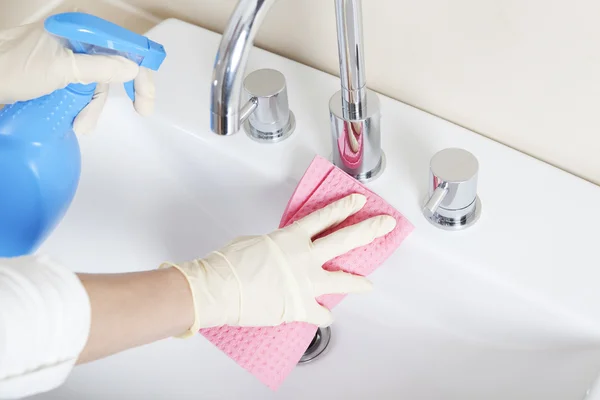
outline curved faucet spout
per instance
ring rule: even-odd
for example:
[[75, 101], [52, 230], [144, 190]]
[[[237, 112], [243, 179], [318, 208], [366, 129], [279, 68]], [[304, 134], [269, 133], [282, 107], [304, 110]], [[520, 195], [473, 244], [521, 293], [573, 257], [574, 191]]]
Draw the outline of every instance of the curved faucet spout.
[[211, 114], [210, 118], [211, 130], [218, 135], [229, 135], [238, 132], [243, 121], [250, 113], [248, 105], [240, 106], [241, 93], [247, 59], [257, 32], [270, 7], [277, 0], [239, 0], [222, 37], [215, 60], [211, 85]]

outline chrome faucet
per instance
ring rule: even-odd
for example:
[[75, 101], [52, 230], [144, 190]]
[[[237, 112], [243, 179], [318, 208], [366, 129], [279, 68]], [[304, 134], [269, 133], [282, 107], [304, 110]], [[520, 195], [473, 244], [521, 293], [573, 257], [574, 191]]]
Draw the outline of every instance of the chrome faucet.
[[[238, 132], [243, 124], [247, 133], [254, 139], [264, 141], [274, 141], [283, 139], [291, 134], [295, 125], [294, 116], [287, 105], [287, 90], [282, 76], [273, 70], [264, 70], [259, 74], [251, 74], [243, 79], [248, 56], [258, 29], [274, 0], [239, 0], [222, 37], [215, 61], [211, 86], [211, 130], [218, 135], [228, 135]], [[370, 181], [384, 170], [385, 158], [381, 148], [380, 121], [380, 108], [378, 96], [366, 87], [363, 48], [361, 0], [335, 0], [336, 19], [340, 70], [341, 89], [332, 96], [329, 103], [332, 138], [332, 160], [335, 165], [360, 181]], [[245, 103], [241, 105], [242, 89], [245, 89]]]
[[364, 182], [372, 180], [381, 174], [385, 166], [385, 157], [381, 148], [380, 113], [379, 99], [376, 93], [366, 88], [364, 65], [361, 0], [335, 0], [338, 47], [340, 71], [341, 89], [332, 96], [329, 103], [332, 140], [332, 159], [334, 164], [358, 180]]
[[240, 108], [240, 102], [245, 70], [249, 53], [252, 47], [257, 31], [274, 0], [240, 0], [232, 14], [222, 37], [216, 56], [211, 85], [211, 130], [218, 135], [230, 135], [239, 131], [242, 124], [255, 107], [254, 102], [250, 101]]

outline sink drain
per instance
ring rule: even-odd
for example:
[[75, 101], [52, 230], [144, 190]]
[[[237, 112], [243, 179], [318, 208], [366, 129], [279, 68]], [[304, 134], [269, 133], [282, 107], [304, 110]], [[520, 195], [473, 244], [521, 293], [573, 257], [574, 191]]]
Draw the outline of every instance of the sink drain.
[[323, 354], [328, 346], [330, 342], [331, 336], [331, 330], [330, 326], [325, 328], [318, 328], [318, 329], [313, 339], [305, 352], [298, 363], [298, 364], [302, 364], [307, 363], [314, 360]]

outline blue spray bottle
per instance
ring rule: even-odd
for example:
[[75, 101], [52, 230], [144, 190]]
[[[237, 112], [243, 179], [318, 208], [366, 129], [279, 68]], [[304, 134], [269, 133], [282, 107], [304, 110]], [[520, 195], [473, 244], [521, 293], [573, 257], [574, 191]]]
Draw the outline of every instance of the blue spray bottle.
[[[78, 185], [80, 173], [80, 152], [78, 142], [72, 128], [74, 118], [91, 101], [96, 83], [86, 84], [72, 84], [43, 97], [6, 106], [0, 110], [0, 257], [11, 257], [29, 254], [36, 250], [61, 220], [71, 203]], [[45, 20], [45, 30], [59, 39], [75, 53], [121, 55], [148, 69], [158, 70], [166, 55], [163, 46], [146, 38], [100, 18], [84, 13], [72, 12], [52, 16]], [[133, 80], [124, 84], [129, 97], [134, 100]]]

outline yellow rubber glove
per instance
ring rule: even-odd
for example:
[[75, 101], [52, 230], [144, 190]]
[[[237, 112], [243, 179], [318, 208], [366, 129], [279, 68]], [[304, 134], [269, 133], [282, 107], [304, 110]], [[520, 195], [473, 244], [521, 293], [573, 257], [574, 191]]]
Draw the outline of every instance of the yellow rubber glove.
[[112, 82], [121, 83], [134, 80], [135, 96], [134, 107], [140, 115], [152, 114], [155, 94], [151, 71], [141, 67], [124, 57], [114, 56], [76, 54], [66, 48], [54, 37], [46, 32], [42, 21], [6, 30], [0, 32], [0, 104], [6, 104], [33, 99], [50, 93], [71, 83], [98, 83], [93, 99], [79, 114], [74, 121], [74, 131], [80, 135], [92, 131], [100, 115], [108, 93], [108, 84]]
[[377, 216], [339, 230], [327, 236], [313, 241], [312, 238], [331, 227], [340, 223], [363, 207], [367, 200], [363, 195], [353, 194], [327, 206], [286, 227], [265, 235], [238, 238], [219, 251], [213, 252], [206, 257], [177, 265], [166, 263], [160, 267], [176, 267], [187, 277], [193, 295], [196, 319], [194, 324], [182, 337], [193, 335], [201, 328], [225, 325], [238, 326], [274, 326], [285, 322], [302, 321], [325, 327], [334, 322], [331, 312], [314, 299], [322, 294], [366, 292], [373, 287], [367, 278], [339, 271], [334, 273], [321, 268], [324, 263], [355, 248], [365, 245], [393, 230], [397, 222], [390, 216]]

